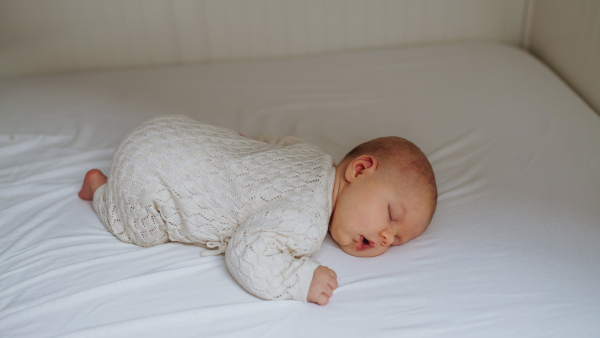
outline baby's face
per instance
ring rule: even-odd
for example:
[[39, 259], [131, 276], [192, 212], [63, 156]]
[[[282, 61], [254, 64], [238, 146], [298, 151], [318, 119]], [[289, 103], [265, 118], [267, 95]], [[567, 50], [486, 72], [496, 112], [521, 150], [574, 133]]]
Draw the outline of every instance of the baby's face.
[[391, 245], [400, 245], [420, 235], [430, 223], [433, 207], [429, 197], [429, 193], [425, 188], [415, 184], [414, 177], [384, 177], [378, 176], [373, 173], [365, 172], [344, 187], [338, 194], [329, 229], [333, 238], [345, 252], [353, 256], [368, 257], [378, 256], [386, 251]]

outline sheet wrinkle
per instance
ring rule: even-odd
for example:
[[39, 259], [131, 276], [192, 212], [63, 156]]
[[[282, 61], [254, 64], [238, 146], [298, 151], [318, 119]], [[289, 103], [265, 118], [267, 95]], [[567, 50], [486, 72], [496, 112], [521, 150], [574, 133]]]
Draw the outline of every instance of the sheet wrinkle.
[[[113, 323], [100, 325], [87, 329], [78, 330], [61, 337], [96, 337], [92, 334], [97, 332], [97, 337], [104, 337], [108, 330], [110, 336], [117, 336], [133, 326], [140, 326], [151, 334], [156, 331], [156, 322], [173, 322], [174, 325], [192, 322], [206, 325], [215, 324], [210, 319], [216, 318], [220, 316], [225, 316], [248, 317], [264, 308], [259, 301], [250, 301], [252, 302], [234, 304], [218, 305], [175, 311], [136, 318], [128, 321], [120, 321]], [[232, 325], [218, 325], [213, 329], [218, 332], [223, 331], [228, 332], [227, 336], [234, 334], [236, 335], [242, 331], [249, 335], [248, 330], [256, 327], [261, 320], [263, 325], [271, 326], [270, 319], [253, 315], [257, 317], [252, 319], [252, 323], [235, 323], [243, 327], [237, 328], [232, 328]], [[290, 310], [297, 308], [300, 303], [294, 302], [288, 303], [280, 308], [290, 308]], [[197, 331], [194, 330], [190, 337], [196, 337]], [[277, 310], [281, 311], [279, 307], [274, 308]], [[203, 321], [204, 318], [209, 318], [209, 320]], [[268, 308], [273, 310], [273, 306]]]
[[62, 148], [70, 145], [76, 134], [75, 130], [72, 130], [73, 135], [69, 135], [69, 130], [65, 130], [60, 134], [23, 134], [15, 133], [0, 135], [0, 153], [4, 156], [11, 156], [16, 153], [23, 153], [29, 151], [37, 151], [37, 152], [50, 147], [58, 147]]
[[441, 172], [446, 174], [436, 174], [436, 179], [438, 186], [438, 194], [439, 198], [458, 198], [463, 197], [469, 194], [481, 194], [489, 184], [486, 174], [485, 165], [487, 159], [490, 155], [490, 151], [493, 146], [493, 138], [481, 141], [483, 137], [473, 132], [467, 132], [438, 149], [433, 152], [428, 157], [435, 171]]
[[[131, 291], [135, 290], [146, 285], [154, 285], [166, 281], [189, 275], [186, 273], [175, 273], [185, 269], [180, 268], [176, 270], [156, 271], [147, 271], [139, 275], [126, 278], [120, 280], [96, 285], [71, 293], [60, 294], [64, 291], [51, 295], [39, 297], [30, 303], [12, 306], [9, 310], [3, 309], [0, 315], [0, 321], [10, 319], [10, 317], [26, 310], [38, 311], [43, 312], [45, 307], [50, 307], [60, 302], [62, 306], [77, 303], [83, 303], [95, 298], [102, 298], [102, 295], [116, 292]], [[0, 297], [4, 296], [4, 291], [18, 291], [17, 286], [24, 288], [28, 288], [32, 285], [22, 286], [21, 283], [0, 292]], [[33, 278], [26, 280], [30, 282]], [[42, 278], [36, 278], [37, 281]], [[28, 283], [29, 285], [36, 281]]]
[[[132, 251], [127, 251], [96, 258], [91, 258], [79, 261], [48, 270], [30, 277], [20, 282], [0, 290], [0, 297], [10, 292], [24, 289], [28, 289], [47, 279], [62, 275], [74, 276], [74, 272], [83, 271], [89, 267], [95, 269], [100, 266], [110, 266], [112, 262], [122, 260], [127, 260], [129, 261], [142, 258], [148, 258], [148, 253], [137, 247]], [[195, 268], [203, 269], [203, 262], [197, 264], [177, 267], [164, 270], [164, 266], [159, 267], [154, 271], [146, 269], [142, 269], [137, 275], [130, 276], [116, 281], [102, 284], [81, 290], [73, 294], [66, 295], [69, 296], [78, 294], [110, 285], [114, 285], [127, 284], [132, 281], [136, 281], [135, 283], [130, 283], [132, 287], [137, 287], [144, 284], [137, 282], [138, 280], [142, 281], [147, 278], [150, 283], [163, 281], [171, 278], [175, 279], [187, 273]], [[116, 242], [95, 246], [123, 246], [121, 242]], [[55, 253], [57, 250], [43, 250], [43, 254]], [[39, 297], [38, 299], [45, 303], [44, 297]], [[89, 245], [81, 245], [89, 249], [91, 249]], [[205, 264], [215, 264], [214, 260]], [[23, 266], [18, 269], [24, 269], [29, 266]], [[168, 251], [168, 249], [162, 249], [160, 252]], [[164, 276], [161, 278], [156, 279], [156, 276]], [[33, 265], [39, 265], [37, 260]], [[39, 306], [37, 302], [34, 306]], [[154, 255], [159, 254], [155, 252]]]

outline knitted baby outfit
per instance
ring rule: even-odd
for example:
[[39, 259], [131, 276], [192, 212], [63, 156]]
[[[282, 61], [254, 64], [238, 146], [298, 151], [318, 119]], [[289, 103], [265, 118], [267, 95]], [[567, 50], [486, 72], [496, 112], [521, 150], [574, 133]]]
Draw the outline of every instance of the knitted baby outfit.
[[151, 246], [172, 241], [190, 243], [211, 249], [202, 252], [202, 256], [225, 253], [225, 260], [230, 272], [247, 291], [263, 299], [293, 299], [305, 302], [314, 271], [320, 264], [309, 256], [318, 251], [327, 231], [332, 208], [332, 195], [335, 171], [331, 157], [296, 138], [277, 139], [270, 136], [264, 140], [271, 144], [244, 137], [228, 129], [202, 124], [188, 117], [171, 115], [152, 119], [136, 129], [121, 144], [114, 157], [107, 183], [96, 190], [93, 200], [94, 209], [108, 230], [122, 241], [143, 246]]

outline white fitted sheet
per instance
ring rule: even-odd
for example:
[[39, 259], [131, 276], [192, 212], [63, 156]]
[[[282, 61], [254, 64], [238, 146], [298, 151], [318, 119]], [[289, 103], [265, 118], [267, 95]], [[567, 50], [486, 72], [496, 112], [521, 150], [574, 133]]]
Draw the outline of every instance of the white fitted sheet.
[[[305, 58], [10, 79], [0, 80], [0, 337], [230, 337], [344, 336], [413, 337], [594, 337], [600, 328], [600, 118], [554, 74], [530, 55], [511, 46], [489, 43], [466, 43], [365, 51]], [[270, 302], [257, 299], [243, 290], [229, 274], [221, 256], [200, 258], [201, 247], [174, 243], [148, 248], [122, 243], [104, 229], [89, 203], [76, 197], [86, 171], [95, 167], [107, 172], [115, 149], [127, 133], [147, 119], [164, 114], [182, 114], [252, 136], [264, 132], [303, 137], [340, 160], [354, 145], [378, 136], [398, 135], [414, 141], [428, 155], [436, 173], [440, 197], [434, 221], [422, 236], [377, 258], [358, 258], [345, 255], [328, 236], [315, 258], [338, 273], [339, 287], [326, 307], [292, 301]]]

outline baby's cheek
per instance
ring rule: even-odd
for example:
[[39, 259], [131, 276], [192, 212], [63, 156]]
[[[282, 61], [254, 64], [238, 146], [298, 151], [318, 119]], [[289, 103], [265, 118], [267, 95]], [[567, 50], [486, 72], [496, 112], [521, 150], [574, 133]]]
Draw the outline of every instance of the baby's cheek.
[[342, 245], [346, 245], [350, 242], [352, 241], [349, 236], [339, 229], [337, 229], [337, 231], [331, 231], [332, 237], [338, 244]]
[[379, 248], [380, 254], [384, 254], [387, 250], [388, 252], [389, 246], [383, 246], [382, 247], [380, 250]]

